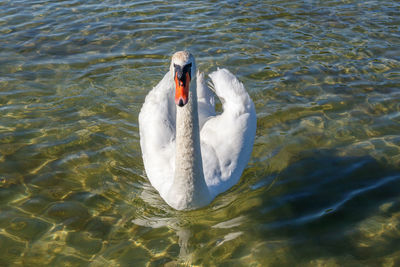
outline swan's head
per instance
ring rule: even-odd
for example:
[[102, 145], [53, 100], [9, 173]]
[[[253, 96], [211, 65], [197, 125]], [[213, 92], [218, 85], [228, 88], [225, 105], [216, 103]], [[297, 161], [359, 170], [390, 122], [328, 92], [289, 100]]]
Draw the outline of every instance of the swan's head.
[[174, 54], [171, 61], [170, 72], [172, 73], [176, 88], [175, 91], [175, 102], [177, 106], [183, 107], [188, 101], [189, 92], [189, 88], [191, 80], [195, 77], [195, 69], [196, 71], [195, 61], [193, 55], [186, 51], [179, 51]]

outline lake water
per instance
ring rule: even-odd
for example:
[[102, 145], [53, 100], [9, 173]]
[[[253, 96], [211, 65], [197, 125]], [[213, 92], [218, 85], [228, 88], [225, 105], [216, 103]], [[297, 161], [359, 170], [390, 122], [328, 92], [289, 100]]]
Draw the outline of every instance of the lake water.
[[[396, 1], [314, 0], [292, 1], [131, 1], [11, 1], [0, 1], [0, 266], [171, 266], [188, 264], [210, 266], [400, 266], [400, 3]], [[189, 212], [177, 212], [167, 206], [151, 186], [145, 174], [139, 145], [138, 114], [146, 96], [168, 70], [171, 55], [176, 51], [188, 49], [195, 55], [199, 69], [207, 73], [219, 67], [226, 67], [242, 81], [255, 103], [258, 121], [256, 137], [252, 157], [238, 184], [203, 209]]]

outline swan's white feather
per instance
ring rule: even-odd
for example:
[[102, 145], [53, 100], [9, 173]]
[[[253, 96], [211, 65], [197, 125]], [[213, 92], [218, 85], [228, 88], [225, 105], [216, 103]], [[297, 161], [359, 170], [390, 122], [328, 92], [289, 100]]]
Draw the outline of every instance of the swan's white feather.
[[219, 99], [223, 99], [223, 110], [222, 114], [209, 119], [204, 125], [201, 131], [201, 146], [203, 161], [203, 165], [206, 182], [213, 197], [220, 193], [225, 191], [237, 183], [251, 155], [253, 146], [256, 128], [256, 115], [254, 105], [244, 87], [231, 72], [225, 69], [219, 69], [209, 75], [214, 85], [215, 91]]
[[206, 121], [211, 117], [216, 115], [215, 108], [215, 104], [214, 95], [210, 90], [205, 83], [204, 77], [204, 73], [197, 72], [197, 83], [196, 81], [197, 86], [198, 106], [199, 124], [201, 129]]
[[169, 71], [155, 88], [151, 90], [146, 97], [145, 101], [139, 114], [140, 143], [142, 151], [142, 156], [147, 176], [152, 184], [162, 195], [166, 194], [167, 190], [171, 186], [174, 175], [175, 161], [175, 135], [176, 129], [175, 125], [176, 117], [176, 106], [174, 102], [174, 84]]
[[[204, 74], [197, 72], [197, 79], [198, 109], [199, 116], [201, 148], [204, 176], [212, 198], [228, 189], [237, 183], [251, 155], [256, 128], [256, 116], [254, 105], [244, 87], [235, 76], [225, 69], [219, 69], [209, 75], [212, 81], [215, 92], [223, 104], [223, 112], [216, 116], [214, 98], [213, 94], [204, 81]], [[159, 192], [162, 197], [166, 196], [174, 178], [175, 160], [175, 130], [176, 107], [174, 101], [174, 83], [169, 71], [160, 82], [147, 96], [139, 115], [140, 141], [145, 169], [150, 182]]]

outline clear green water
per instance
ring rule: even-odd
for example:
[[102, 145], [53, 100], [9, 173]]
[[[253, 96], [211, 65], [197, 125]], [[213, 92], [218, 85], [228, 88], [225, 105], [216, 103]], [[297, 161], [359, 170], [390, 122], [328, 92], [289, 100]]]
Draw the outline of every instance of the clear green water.
[[[0, 266], [150, 266], [191, 264], [209, 266], [400, 266], [400, 2], [387, 0], [373, 1], [332, 0], [326, 1], [219, 1], [173, 2], [69, 1], [0, 1]], [[168, 69], [170, 57], [176, 50], [190, 49], [197, 59], [199, 69], [208, 73], [218, 67], [227, 67], [243, 81], [255, 103], [258, 117], [258, 128], [252, 157], [238, 185], [220, 196], [208, 207], [193, 212], [177, 212], [168, 207], [149, 184], [142, 163], [138, 131], [138, 114], [146, 95]]]

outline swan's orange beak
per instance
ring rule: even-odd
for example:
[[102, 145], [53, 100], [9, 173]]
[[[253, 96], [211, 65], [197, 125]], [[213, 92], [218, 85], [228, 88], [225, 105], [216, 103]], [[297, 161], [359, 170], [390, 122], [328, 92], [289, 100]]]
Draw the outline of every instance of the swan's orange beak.
[[183, 107], [188, 101], [189, 88], [190, 80], [190, 76], [188, 72], [187, 72], [183, 74], [185, 77], [178, 78], [178, 73], [175, 74], [175, 78], [174, 78], [176, 86], [175, 95], [175, 102], [177, 106]]

